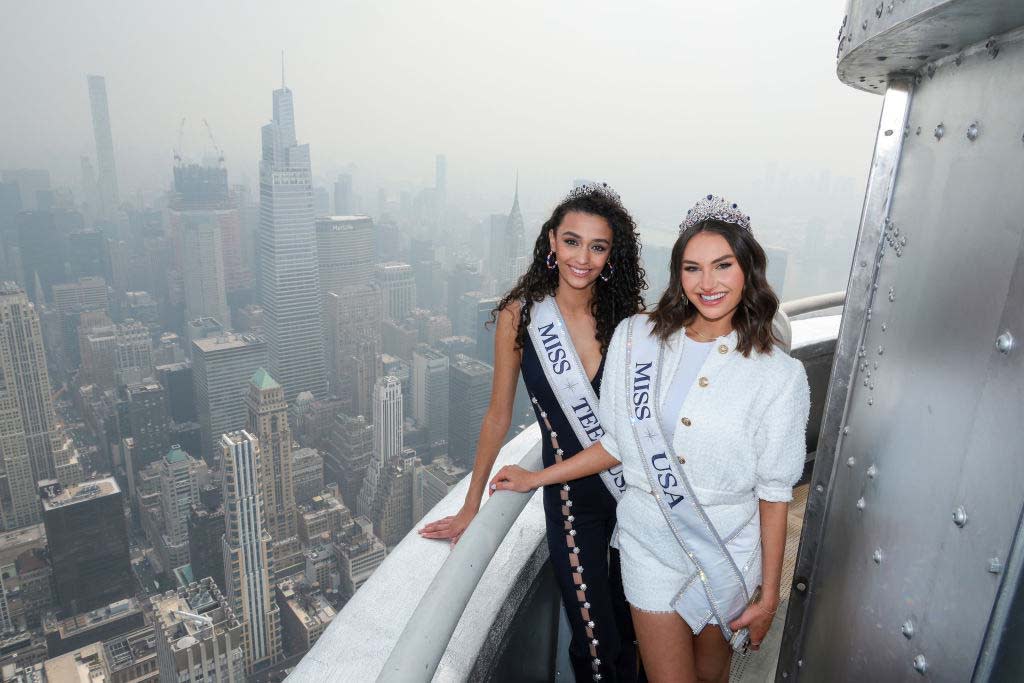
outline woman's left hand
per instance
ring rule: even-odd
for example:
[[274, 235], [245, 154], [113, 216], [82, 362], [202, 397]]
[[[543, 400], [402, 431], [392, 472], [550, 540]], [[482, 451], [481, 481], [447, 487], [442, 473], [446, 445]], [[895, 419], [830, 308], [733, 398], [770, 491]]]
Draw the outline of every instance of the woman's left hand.
[[506, 490], [520, 492], [528, 492], [538, 487], [533, 478], [536, 473], [527, 470], [515, 465], [508, 465], [501, 468], [496, 474], [491, 481], [488, 488], [491, 494], [498, 490]]
[[749, 646], [751, 650], [757, 651], [769, 630], [774, 617], [774, 610], [761, 602], [756, 602], [747, 606], [744, 612], [735, 620], [729, 624], [730, 629], [739, 630], [745, 627], [749, 629]]

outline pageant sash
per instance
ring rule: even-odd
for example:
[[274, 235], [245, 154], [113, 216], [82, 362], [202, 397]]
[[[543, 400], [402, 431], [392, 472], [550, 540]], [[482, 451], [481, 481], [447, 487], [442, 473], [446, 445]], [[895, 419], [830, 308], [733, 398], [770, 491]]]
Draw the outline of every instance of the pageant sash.
[[626, 389], [630, 398], [631, 420], [635, 441], [655, 499], [678, 543], [694, 564], [707, 601], [707, 607], [696, 611], [692, 601], [683, 600], [687, 585], [676, 596], [671, 605], [693, 629], [706, 622], [708, 607], [728, 642], [734, 634], [727, 624], [742, 613], [749, 599], [743, 575], [703, 507], [696, 497], [669, 439], [662, 432], [657, 410], [660, 385], [663, 371], [664, 347], [651, 333], [651, 325], [646, 319], [635, 316], [628, 321]]
[[[578, 356], [554, 298], [549, 296], [532, 305], [528, 331], [546, 378], [565, 416], [577, 437], [581, 446], [585, 448], [598, 441], [605, 432], [597, 417], [598, 400], [583, 365]], [[625, 482], [620, 464], [608, 470], [600, 472], [601, 479], [617, 502], [625, 491]]]

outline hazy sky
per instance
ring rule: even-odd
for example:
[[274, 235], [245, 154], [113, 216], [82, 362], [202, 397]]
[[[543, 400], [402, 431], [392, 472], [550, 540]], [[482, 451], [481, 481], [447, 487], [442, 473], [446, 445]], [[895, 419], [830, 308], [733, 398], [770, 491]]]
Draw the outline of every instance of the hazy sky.
[[36, 2], [6, 2], [0, 35], [6, 56], [0, 63], [3, 126], [0, 130], [0, 167], [49, 167], [56, 183], [78, 187], [80, 155], [95, 157], [85, 74], [106, 75], [122, 198], [140, 189], [150, 193], [168, 184], [180, 118], [187, 117], [186, 151], [199, 155], [205, 145], [204, 116], [225, 152], [231, 181], [256, 180], [260, 127], [271, 115], [271, 91], [281, 83], [280, 51], [285, 50], [287, 84], [294, 92], [299, 139], [311, 144], [314, 173], [324, 184], [349, 163], [357, 166], [357, 190], [372, 197], [378, 185], [432, 185], [434, 153], [449, 156], [449, 196], [473, 211], [506, 210], [516, 168], [520, 171], [522, 202], [528, 211], [545, 211], [576, 176], [605, 179], [617, 187], [639, 218], [658, 224], [674, 222], [699, 193], [714, 191], [741, 197], [762, 181], [769, 160], [794, 173], [854, 177], [859, 194], [869, 161], [881, 99], [841, 85], [835, 75], [835, 38], [845, 9], [843, 0], [785, 0], [589, 2], [388, 1], [258, 2]]

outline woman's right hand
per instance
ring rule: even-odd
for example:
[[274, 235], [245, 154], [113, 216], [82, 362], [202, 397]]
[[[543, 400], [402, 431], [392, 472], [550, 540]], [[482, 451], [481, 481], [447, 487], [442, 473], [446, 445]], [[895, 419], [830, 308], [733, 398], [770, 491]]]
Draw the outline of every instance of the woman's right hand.
[[431, 539], [449, 539], [452, 546], [456, 544], [477, 513], [477, 509], [464, 504], [457, 514], [443, 518], [427, 524], [419, 530], [420, 537]]
[[516, 465], [506, 465], [500, 469], [492, 479], [489, 485], [489, 490], [491, 494], [499, 490], [505, 490], [517, 492], [528, 492], [538, 488], [537, 473], [526, 470]]

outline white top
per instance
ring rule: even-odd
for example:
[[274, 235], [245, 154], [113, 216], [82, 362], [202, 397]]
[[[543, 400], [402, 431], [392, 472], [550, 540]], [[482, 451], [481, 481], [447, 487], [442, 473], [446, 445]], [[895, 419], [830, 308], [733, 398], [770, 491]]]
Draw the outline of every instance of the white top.
[[[802, 472], [806, 454], [805, 430], [809, 411], [809, 389], [803, 365], [777, 348], [767, 355], [752, 351], [748, 358], [736, 350], [737, 337], [735, 332], [714, 342], [674, 419], [677, 426], [671, 441], [676, 454], [685, 458], [684, 469], [696, 494], [718, 529], [731, 529], [742, 523], [758, 499], [769, 501], [790, 501], [793, 487]], [[600, 441], [606, 450], [623, 464], [623, 472], [627, 485], [651, 491], [631, 427], [631, 402], [625, 365], [627, 320], [619, 325], [609, 346], [602, 383], [599, 419], [606, 432]], [[663, 362], [667, 372], [680, 366], [683, 331], [678, 331], [668, 342]], [[661, 383], [659, 402], [664, 406], [672, 378], [665, 377]]]
[[682, 336], [682, 353], [666, 397], [661, 406], [661, 426], [666, 440], [671, 440], [679, 424], [678, 417], [685, 399], [696, 380], [699, 372], [715, 342], [698, 342], [684, 336]]

